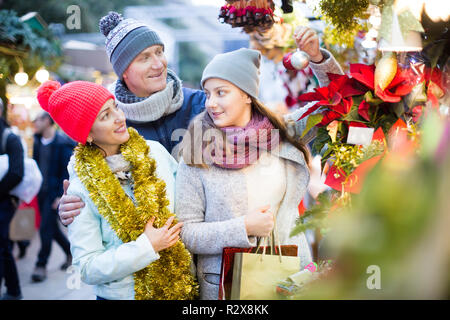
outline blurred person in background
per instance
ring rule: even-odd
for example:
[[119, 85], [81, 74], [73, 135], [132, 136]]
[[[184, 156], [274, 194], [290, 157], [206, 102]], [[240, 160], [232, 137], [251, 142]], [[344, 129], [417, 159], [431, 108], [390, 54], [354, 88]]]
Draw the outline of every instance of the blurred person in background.
[[62, 191], [62, 184], [63, 180], [68, 178], [67, 166], [69, 162], [75, 143], [56, 129], [53, 120], [47, 112], [43, 111], [34, 121], [35, 135], [33, 150], [33, 157], [37, 163], [42, 173], [43, 181], [38, 197], [39, 207], [41, 215], [41, 222], [39, 231], [41, 242], [41, 247], [38, 255], [38, 259], [32, 277], [32, 281], [36, 282], [40, 282], [45, 280], [47, 276], [46, 267], [51, 252], [52, 242], [54, 239], [66, 255], [66, 260], [61, 266], [61, 270], [66, 270], [71, 264], [72, 258], [70, 252], [70, 245], [68, 240], [59, 227], [57, 209]]
[[17, 197], [10, 195], [10, 191], [22, 181], [24, 174], [24, 153], [20, 138], [11, 132], [8, 124], [3, 117], [3, 104], [0, 98], [0, 154], [8, 154], [8, 170], [0, 181], [0, 290], [2, 280], [5, 279], [5, 284], [7, 289], [6, 293], [2, 295], [1, 300], [20, 300], [22, 297], [17, 270], [14, 258], [12, 254], [12, 242], [9, 238], [9, 233], [10, 223], [18, 206], [19, 201]]

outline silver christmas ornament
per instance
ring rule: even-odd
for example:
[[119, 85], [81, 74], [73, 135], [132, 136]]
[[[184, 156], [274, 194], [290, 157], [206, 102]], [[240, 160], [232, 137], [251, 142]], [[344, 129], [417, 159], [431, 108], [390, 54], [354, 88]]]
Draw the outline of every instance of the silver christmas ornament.
[[296, 50], [292, 55], [290, 61], [292, 66], [297, 70], [301, 70], [305, 68], [309, 65], [309, 56], [304, 51]]

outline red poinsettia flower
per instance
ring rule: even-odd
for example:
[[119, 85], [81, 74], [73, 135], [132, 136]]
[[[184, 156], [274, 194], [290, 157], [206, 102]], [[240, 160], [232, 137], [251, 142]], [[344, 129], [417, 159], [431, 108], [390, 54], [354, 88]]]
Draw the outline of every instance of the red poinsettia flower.
[[391, 82], [386, 89], [382, 90], [379, 86], [375, 87], [374, 79], [375, 69], [375, 65], [354, 64], [350, 64], [350, 76], [366, 86], [368, 88], [375, 91], [375, 94], [384, 101], [394, 103], [400, 101], [402, 97], [410, 93], [416, 84], [420, 82], [420, 78], [413, 73], [410, 69], [406, 69], [398, 68], [396, 74]]
[[398, 68], [395, 76], [391, 82], [385, 90], [382, 90], [378, 85], [375, 89], [375, 94], [385, 102], [390, 102], [394, 103], [400, 101], [402, 97], [410, 93], [415, 86], [420, 82], [420, 78], [413, 73], [410, 69], [402, 69]]
[[350, 76], [355, 79], [359, 82], [363, 84], [367, 87], [372, 90], [374, 90], [374, 83], [375, 65], [355, 64], [350, 64]]
[[370, 105], [364, 100], [363, 100], [358, 107], [358, 114], [364, 119], [368, 121], [370, 121], [370, 117], [369, 116], [368, 111], [370, 107]]
[[327, 73], [331, 83], [326, 87], [314, 88], [315, 92], [304, 93], [297, 99], [304, 102], [313, 101], [318, 101], [312, 106], [298, 120], [304, 118], [321, 107], [326, 107], [326, 110], [322, 113], [323, 117], [322, 121], [317, 125], [322, 126], [326, 125], [334, 120], [346, 115], [350, 112], [353, 103], [352, 96], [364, 94], [366, 91], [362, 91], [355, 86], [354, 80], [345, 75], [342, 75]]
[[323, 117], [321, 122], [317, 125], [318, 127], [327, 125], [333, 121], [342, 117], [348, 114], [350, 111], [353, 104], [353, 100], [350, 96], [348, 99], [342, 99], [341, 103], [335, 106], [334, 106], [332, 110], [326, 110], [322, 112]]

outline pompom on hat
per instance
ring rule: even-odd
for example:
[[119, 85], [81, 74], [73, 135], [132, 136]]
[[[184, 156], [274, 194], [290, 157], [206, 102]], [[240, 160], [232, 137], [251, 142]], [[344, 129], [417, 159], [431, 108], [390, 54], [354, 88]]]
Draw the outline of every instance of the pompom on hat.
[[37, 98], [42, 108], [50, 114], [52, 118], [62, 129], [66, 134], [76, 141], [85, 144], [93, 124], [99, 112], [105, 103], [110, 99], [114, 100], [114, 96], [105, 88], [100, 85], [91, 82], [83, 81], [74, 81], [61, 86], [59, 82], [55, 81], [47, 81], [38, 88], [37, 94]]

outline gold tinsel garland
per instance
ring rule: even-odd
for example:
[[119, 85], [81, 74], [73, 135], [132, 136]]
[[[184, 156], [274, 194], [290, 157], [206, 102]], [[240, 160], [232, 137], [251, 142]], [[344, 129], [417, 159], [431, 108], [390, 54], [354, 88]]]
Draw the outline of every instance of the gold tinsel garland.
[[[134, 195], [137, 203], [136, 207], [122, 188], [118, 179], [114, 176], [99, 149], [94, 147], [80, 144], [75, 149], [75, 170], [81, 181], [88, 191], [91, 199], [98, 209], [100, 214], [106, 219], [119, 238], [125, 243], [136, 240], [144, 231], [146, 224], [152, 217], [156, 218], [154, 224], [157, 228], [162, 227], [169, 217], [173, 215], [167, 207], [169, 202], [166, 197], [165, 182], [155, 175], [156, 161], [149, 156], [150, 149], [145, 140], [132, 128], [127, 128], [130, 135], [129, 141], [122, 145], [120, 151], [124, 158], [131, 163], [134, 183]], [[134, 273], [135, 289], [135, 300], [171, 300], [194, 299], [198, 293], [198, 287], [190, 271], [191, 256], [182, 242], [178, 241], [174, 246], [159, 252], [160, 258], [141, 270]]]

